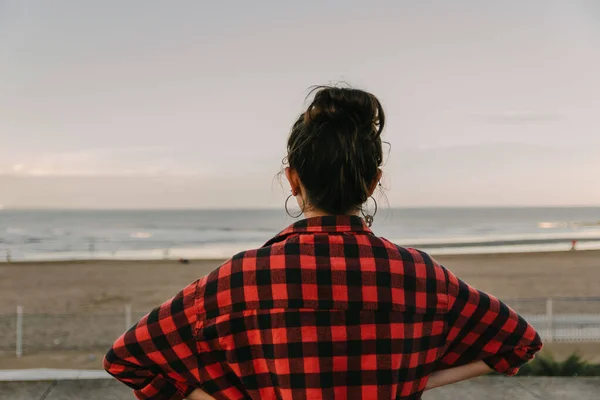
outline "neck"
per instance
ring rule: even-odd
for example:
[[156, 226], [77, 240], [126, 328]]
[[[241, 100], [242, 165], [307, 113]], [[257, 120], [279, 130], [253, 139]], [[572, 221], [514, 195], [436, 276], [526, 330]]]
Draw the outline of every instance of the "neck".
[[[305, 210], [304, 215], [305, 218], [321, 217], [328, 216], [334, 216], [335, 214], [328, 213], [318, 210]], [[343, 214], [346, 215], [360, 216], [360, 214], [359, 209], [354, 212], [350, 212]]]

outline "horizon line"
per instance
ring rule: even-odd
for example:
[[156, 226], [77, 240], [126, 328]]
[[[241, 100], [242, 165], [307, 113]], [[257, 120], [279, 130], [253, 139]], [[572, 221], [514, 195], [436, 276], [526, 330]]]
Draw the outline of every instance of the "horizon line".
[[[285, 211], [280, 207], [152, 207], [148, 208], [140, 207], [75, 207], [71, 208], [63, 207], [20, 207], [0, 206], [0, 212], [5, 211], [279, 211], [277, 210]], [[462, 206], [450, 205], [446, 206], [442, 205], [438, 206], [399, 206], [379, 207], [382, 211], [387, 209], [400, 210], [450, 209], [556, 209], [579, 208], [600, 208], [600, 204], [588, 204], [578, 205], [484, 205]]]

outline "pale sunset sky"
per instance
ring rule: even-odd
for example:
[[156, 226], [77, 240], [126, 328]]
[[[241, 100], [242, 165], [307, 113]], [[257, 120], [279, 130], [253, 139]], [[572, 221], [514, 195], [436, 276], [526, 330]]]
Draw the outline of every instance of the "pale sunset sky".
[[287, 192], [273, 179], [280, 168], [289, 129], [303, 105], [308, 86], [343, 81], [377, 94], [386, 109], [388, 123], [383, 137], [393, 145], [383, 168], [390, 206], [487, 206], [600, 205], [600, 4], [597, 0], [423, 1], [115, 1], [58, 1], [0, 0], [0, 208], [177, 208], [282, 207]]

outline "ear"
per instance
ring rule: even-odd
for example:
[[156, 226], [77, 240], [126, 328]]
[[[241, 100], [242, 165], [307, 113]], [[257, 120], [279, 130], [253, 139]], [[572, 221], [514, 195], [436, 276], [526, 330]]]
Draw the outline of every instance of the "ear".
[[285, 167], [285, 174], [288, 181], [289, 182], [292, 193], [294, 196], [298, 195], [300, 192], [301, 186], [298, 174], [295, 170], [289, 167]]
[[369, 187], [369, 196], [372, 196], [378, 185], [382, 177], [382, 171], [379, 167], [375, 178], [371, 183]]

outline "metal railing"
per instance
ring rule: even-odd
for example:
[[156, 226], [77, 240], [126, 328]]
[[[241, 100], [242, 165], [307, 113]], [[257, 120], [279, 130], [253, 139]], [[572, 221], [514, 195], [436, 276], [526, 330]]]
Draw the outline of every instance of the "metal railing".
[[[46, 351], [59, 351], [68, 350], [91, 351], [107, 349], [119, 335], [131, 327], [133, 323], [142, 318], [147, 313], [132, 311], [132, 304], [125, 304], [120, 311], [113, 313], [38, 314], [28, 314], [26, 309], [18, 305], [15, 314], [0, 315], [0, 352], [10, 352], [21, 358], [24, 354], [30, 354]], [[600, 342], [600, 297], [586, 297], [584, 298], [547, 298], [506, 300], [506, 303], [522, 315], [527, 321], [533, 325], [546, 343], [557, 342]]]

